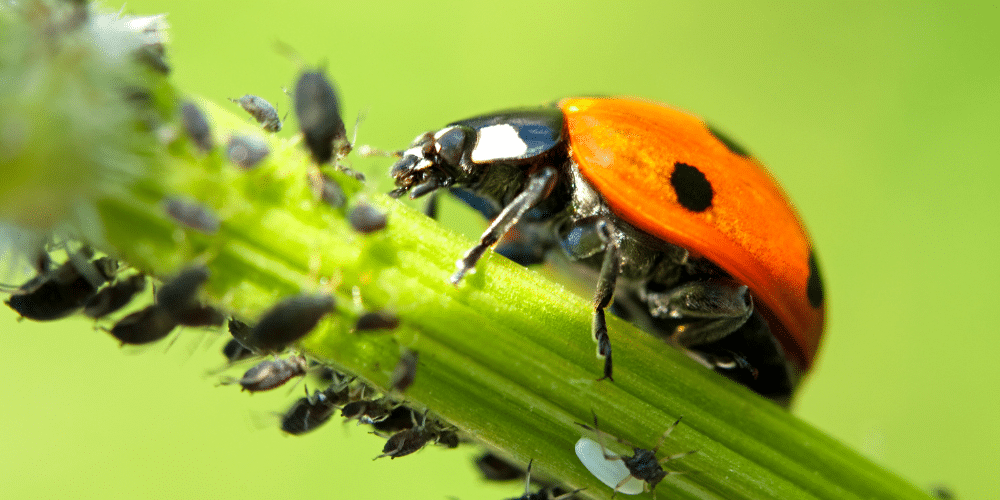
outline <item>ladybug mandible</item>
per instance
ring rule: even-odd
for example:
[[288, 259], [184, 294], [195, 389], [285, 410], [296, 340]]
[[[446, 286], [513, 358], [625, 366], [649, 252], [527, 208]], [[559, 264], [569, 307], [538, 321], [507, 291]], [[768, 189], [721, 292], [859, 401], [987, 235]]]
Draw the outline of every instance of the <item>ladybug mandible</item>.
[[691, 357], [780, 404], [787, 404], [801, 375], [809, 369], [817, 351], [824, 324], [823, 288], [812, 244], [788, 198], [767, 171], [745, 151], [694, 116], [657, 103], [621, 98], [566, 98], [549, 107], [508, 110], [470, 118], [418, 136], [390, 170], [397, 187], [391, 194], [417, 198], [445, 187], [493, 221], [476, 245], [459, 260], [451, 281], [457, 284], [489, 248], [508, 236], [496, 251], [524, 265], [541, 262], [547, 252], [559, 246], [575, 263], [599, 271], [594, 301], [593, 335], [604, 363], [603, 378], [612, 379], [612, 351], [605, 320], [605, 308], [686, 351]]

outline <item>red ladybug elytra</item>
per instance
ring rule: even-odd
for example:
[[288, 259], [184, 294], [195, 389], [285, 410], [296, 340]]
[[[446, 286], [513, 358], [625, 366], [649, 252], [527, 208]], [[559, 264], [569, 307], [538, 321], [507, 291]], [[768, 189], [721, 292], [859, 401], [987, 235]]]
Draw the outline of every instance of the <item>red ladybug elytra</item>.
[[787, 196], [759, 162], [694, 116], [660, 104], [625, 98], [566, 98], [549, 107], [508, 110], [470, 118], [418, 136], [391, 169], [397, 196], [408, 192], [412, 199], [444, 187], [494, 221], [480, 239], [459, 261], [451, 281], [457, 284], [487, 250], [517, 226], [517, 238], [502, 243], [497, 251], [524, 265], [540, 262], [548, 251], [560, 246], [574, 262], [599, 271], [592, 333], [605, 362], [603, 378], [612, 378], [613, 367], [604, 311], [614, 298], [611, 311], [661, 337], [717, 371], [782, 404], [787, 404], [801, 375], [811, 367], [822, 334], [825, 310], [822, 284], [812, 244]]

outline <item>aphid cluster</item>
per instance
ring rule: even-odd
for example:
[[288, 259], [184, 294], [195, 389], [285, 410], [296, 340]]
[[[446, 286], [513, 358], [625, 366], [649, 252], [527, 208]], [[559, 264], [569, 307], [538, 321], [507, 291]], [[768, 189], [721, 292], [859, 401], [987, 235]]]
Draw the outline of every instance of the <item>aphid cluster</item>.
[[[57, 320], [81, 312], [94, 320], [102, 320], [126, 307], [147, 287], [147, 277], [141, 273], [130, 273], [121, 269], [119, 263], [107, 256], [95, 257], [94, 252], [85, 246], [69, 252], [66, 261], [54, 268], [48, 252], [38, 259], [38, 275], [16, 289], [5, 303], [24, 318], [39, 321]], [[140, 345], [164, 339], [176, 326], [219, 326], [224, 318], [217, 310], [198, 301], [197, 291], [208, 276], [206, 268], [193, 267], [186, 270], [163, 284], [156, 293], [154, 303], [117, 319], [108, 332], [123, 344]]]
[[[415, 376], [416, 354], [405, 350], [394, 373], [403, 373], [394, 377], [394, 393], [377, 396], [378, 392], [367, 384], [326, 367], [321, 368], [330, 382], [325, 388], [316, 390], [297, 400], [281, 415], [280, 430], [292, 435], [299, 435], [314, 431], [327, 422], [339, 411], [341, 419], [371, 426], [375, 434], [385, 437], [387, 442], [378, 458], [386, 457], [395, 458], [411, 454], [430, 443], [452, 448], [457, 447], [460, 441], [457, 429], [435, 418], [428, 418], [428, 411], [419, 414], [395, 395], [405, 389]], [[303, 355], [295, 354], [286, 358], [267, 358], [252, 367], [237, 381], [246, 391], [253, 392], [275, 389], [295, 376], [305, 376], [311, 364]], [[243, 346], [237, 338], [260, 338], [246, 333], [256, 329], [236, 320], [230, 320], [229, 328], [235, 338], [224, 347], [223, 354], [231, 363], [254, 356], [253, 349]]]
[[[5, 303], [24, 318], [39, 321], [47, 321], [60, 319], [76, 313], [94, 300], [106, 300], [95, 298], [105, 285], [114, 278], [118, 270], [118, 262], [106, 257], [95, 258], [93, 253], [87, 246], [70, 252], [65, 262], [55, 267], [47, 253], [38, 257], [37, 267], [38, 275], [17, 288]], [[97, 315], [103, 307], [98, 304], [92, 304], [91, 310]]]
[[[431, 442], [450, 448], [456, 448], [459, 443], [459, 437], [455, 429], [436, 420], [427, 420], [427, 411], [424, 412], [418, 424], [416, 414], [411, 411], [410, 416], [412, 424], [389, 436], [381, 454], [375, 457], [375, 459], [386, 457], [392, 459], [408, 455], [420, 450], [427, 444]], [[389, 413], [383, 420], [389, 419]]]

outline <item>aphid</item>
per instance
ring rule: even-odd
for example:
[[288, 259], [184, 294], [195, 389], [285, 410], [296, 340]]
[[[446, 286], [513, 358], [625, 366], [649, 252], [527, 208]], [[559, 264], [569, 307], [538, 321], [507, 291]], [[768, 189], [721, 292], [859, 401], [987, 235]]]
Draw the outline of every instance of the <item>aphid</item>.
[[123, 344], [138, 345], [159, 341], [167, 336], [177, 325], [171, 315], [158, 305], [154, 304], [124, 317], [117, 322], [109, 332], [113, 336]]
[[144, 290], [146, 286], [146, 277], [142, 274], [135, 274], [123, 280], [118, 281], [102, 289], [96, 294], [86, 301], [84, 305], [84, 314], [91, 318], [98, 319], [119, 310], [128, 304], [136, 295]]
[[305, 72], [299, 78], [294, 93], [295, 112], [307, 146], [316, 162], [322, 164], [329, 163], [336, 153], [339, 158], [350, 152], [351, 146], [347, 138], [345, 125], [341, 117], [338, 97], [331, 84], [321, 72]]
[[932, 489], [931, 495], [935, 498], [939, 500], [955, 500], [956, 497], [952, 490], [946, 486], [938, 486]]
[[282, 416], [281, 429], [289, 434], [298, 435], [314, 430], [328, 421], [335, 412], [338, 407], [349, 401], [352, 392], [349, 384], [352, 379], [348, 379], [334, 372], [332, 384], [322, 391], [316, 391], [312, 394], [300, 399]]
[[386, 227], [387, 223], [387, 215], [374, 206], [364, 202], [358, 202], [348, 215], [348, 220], [354, 230], [363, 234], [368, 234], [379, 231]]
[[340, 378], [342, 375], [332, 368], [328, 366], [320, 366], [314, 373], [315, 377], [322, 382], [331, 383]]
[[460, 437], [456, 429], [452, 427], [441, 427], [439, 423], [439, 428], [435, 433], [435, 444], [451, 449], [457, 448], [461, 441]]
[[80, 309], [114, 274], [118, 264], [114, 260], [104, 257], [91, 261], [87, 260], [84, 255], [78, 254], [54, 270], [44, 273], [21, 286], [14, 294], [5, 301], [8, 306], [25, 318], [37, 321], [46, 321], [59, 319], [71, 315]]
[[366, 332], [376, 330], [393, 330], [399, 326], [399, 319], [395, 316], [382, 311], [364, 312], [357, 320], [354, 328], [355, 332]]
[[171, 311], [181, 311], [198, 305], [197, 297], [198, 289], [209, 279], [209, 270], [203, 266], [194, 266], [182, 270], [173, 278], [164, 282], [158, 289], [155, 296], [157, 304]]
[[594, 427], [579, 423], [576, 424], [597, 434], [598, 442], [582, 437], [575, 446], [577, 456], [589, 471], [605, 484], [614, 489], [612, 499], [618, 492], [631, 495], [653, 490], [655, 499], [655, 489], [658, 483], [669, 475], [684, 474], [678, 471], [666, 471], [661, 468], [663, 463], [690, 455], [697, 451], [690, 451], [673, 455], [657, 460], [656, 453], [666, 438], [680, 422], [680, 417], [668, 427], [652, 450], [639, 448], [618, 437], [619, 442], [631, 447], [634, 453], [630, 456], [620, 456], [608, 451], [604, 445], [603, 432], [598, 429], [597, 414], [593, 414]]
[[281, 130], [282, 124], [277, 112], [275, 108], [267, 101], [259, 96], [247, 94], [238, 99], [229, 98], [229, 100], [239, 105], [252, 116], [260, 124], [264, 130], [271, 132], [277, 132]]
[[201, 304], [196, 305], [180, 311], [169, 311], [179, 325], [191, 327], [214, 327], [221, 326], [226, 320], [225, 315], [220, 311], [212, 306]]
[[264, 313], [255, 326], [246, 331], [237, 332], [231, 331], [234, 337], [243, 345], [262, 352], [276, 352], [297, 341], [314, 329], [323, 316], [334, 309], [335, 302], [332, 296], [325, 294], [317, 295], [300, 295], [286, 298]]
[[244, 170], [252, 169], [270, 153], [270, 149], [264, 139], [251, 135], [232, 135], [227, 142], [227, 156], [229, 160]]
[[133, 17], [125, 20], [125, 26], [130, 30], [141, 35], [143, 42], [133, 53], [140, 63], [146, 64], [152, 69], [166, 75], [171, 69], [165, 60], [165, 34], [166, 26], [163, 15], [154, 15], [152, 16]]
[[412, 428], [415, 424], [415, 416], [413, 410], [405, 406], [396, 406], [385, 419], [374, 422], [371, 424], [375, 431], [389, 434]]
[[211, 134], [211, 129], [207, 120], [201, 110], [194, 103], [188, 102], [184, 102], [181, 107], [182, 121], [185, 131], [197, 147], [204, 152], [209, 152], [214, 146], [213, 140]]
[[385, 397], [375, 400], [361, 400], [353, 401], [344, 405], [341, 412], [341, 416], [347, 420], [355, 419], [359, 420], [359, 424], [372, 424], [387, 419], [399, 404]]
[[243, 336], [250, 330], [250, 326], [243, 322], [234, 318], [230, 318], [228, 322], [228, 329], [233, 338], [229, 340], [223, 348], [223, 354], [227, 359], [229, 363], [233, 363], [255, 356], [253, 350], [242, 345], [236, 338]]
[[299, 355], [294, 355], [286, 359], [270, 359], [263, 361], [246, 371], [243, 376], [238, 382], [244, 390], [252, 393], [270, 390], [279, 387], [292, 378], [305, 375], [308, 368], [308, 363], [305, 358]]
[[283, 414], [281, 422], [281, 430], [291, 435], [300, 435], [316, 429], [327, 422], [333, 415], [337, 408], [337, 404], [327, 397], [326, 391], [316, 391], [311, 395], [299, 399]]
[[475, 460], [475, 464], [484, 478], [490, 481], [511, 481], [525, 476], [525, 471], [513, 463], [491, 452], [486, 452]]
[[193, 201], [170, 197], [164, 200], [164, 208], [166, 213], [177, 222], [185, 226], [207, 234], [214, 234], [220, 229], [220, 222], [217, 216], [204, 206]]
[[139, 62], [160, 73], [165, 75], [169, 73], [171, 68], [166, 61], [166, 53], [164, 45], [160, 42], [155, 44], [146, 44], [136, 49], [134, 55]]
[[403, 392], [413, 384], [417, 372], [418, 352], [406, 349], [402, 353], [391, 375], [391, 385], [394, 390], [399, 392]]
[[332, 404], [339, 407], [343, 406], [358, 397], [359, 391], [351, 387], [350, 383], [355, 379], [353, 377], [349, 378], [342, 374], [334, 372], [332, 383], [322, 391], [326, 399]]
[[416, 416], [411, 414], [413, 421], [413, 426], [408, 429], [398, 432], [389, 437], [383, 448], [383, 453], [372, 460], [389, 456], [392, 459], [408, 455], [417, 451], [424, 447], [428, 442], [436, 437], [434, 430], [427, 427], [427, 412], [425, 411], [421, 424], [417, 425], [415, 420]]
[[564, 500], [572, 497], [577, 493], [583, 490], [580, 489], [557, 496], [553, 496], [553, 489], [547, 488], [543, 488], [537, 492], [533, 493], [530, 492], [531, 478], [531, 472], [533, 461], [532, 459], [527, 466], [525, 485], [525, 493], [523, 496], [509, 499], [507, 500]]
[[331, 207], [339, 209], [345, 205], [347, 199], [345, 193], [338, 183], [326, 174], [321, 174], [322, 184], [320, 195], [322, 200]]
[[167, 281], [156, 291], [156, 303], [171, 315], [176, 322], [181, 325], [194, 327], [207, 326], [219, 326], [225, 321], [225, 317], [217, 310], [198, 301], [198, 289], [208, 280], [209, 272], [205, 266], [195, 266], [184, 269], [173, 278]]
[[235, 363], [239, 361], [253, 357], [255, 353], [241, 344], [235, 339], [230, 339], [223, 348], [222, 352], [229, 363]]

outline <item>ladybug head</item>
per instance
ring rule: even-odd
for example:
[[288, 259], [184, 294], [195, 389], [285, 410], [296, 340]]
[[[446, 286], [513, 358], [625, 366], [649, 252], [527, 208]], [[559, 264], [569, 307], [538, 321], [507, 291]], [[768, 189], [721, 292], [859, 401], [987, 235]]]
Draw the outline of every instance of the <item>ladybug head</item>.
[[400, 159], [391, 167], [390, 174], [394, 179], [397, 188], [390, 193], [395, 198], [407, 192], [412, 200], [442, 187], [447, 187], [457, 182], [462, 182], [472, 170], [469, 155], [475, 140], [475, 132], [463, 126], [450, 126], [435, 132], [427, 132], [417, 137], [411, 144], [410, 148], [399, 153]]

